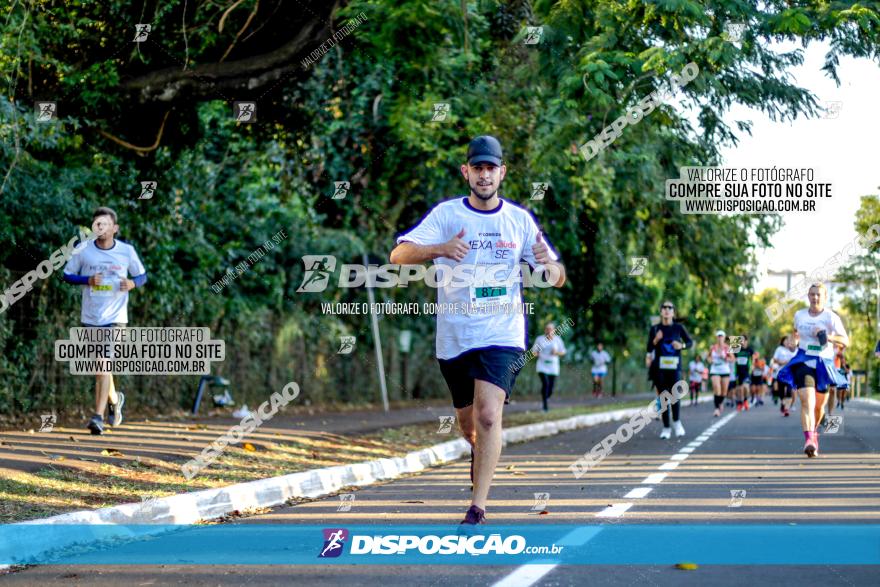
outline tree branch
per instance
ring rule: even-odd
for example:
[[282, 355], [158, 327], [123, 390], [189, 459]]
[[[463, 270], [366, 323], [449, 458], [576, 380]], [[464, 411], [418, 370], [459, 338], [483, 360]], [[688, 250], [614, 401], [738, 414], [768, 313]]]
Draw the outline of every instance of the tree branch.
[[127, 81], [121, 86], [126, 90], [139, 93], [142, 102], [157, 101], [171, 102], [181, 94], [186, 93], [193, 96], [215, 96], [218, 90], [227, 89], [241, 89], [252, 90], [277, 79], [296, 68], [295, 59], [304, 50], [317, 42], [324, 27], [318, 18], [305, 23], [293, 39], [275, 51], [231, 62], [208, 64], [183, 71], [176, 67], [156, 71]]

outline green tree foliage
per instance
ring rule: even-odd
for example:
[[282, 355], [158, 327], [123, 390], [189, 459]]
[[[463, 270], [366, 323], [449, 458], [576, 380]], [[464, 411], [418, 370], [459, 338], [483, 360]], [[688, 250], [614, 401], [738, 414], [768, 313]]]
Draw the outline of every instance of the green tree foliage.
[[[305, 254], [334, 254], [340, 262], [386, 262], [396, 234], [415, 223], [432, 204], [465, 191], [459, 171], [469, 137], [490, 132], [502, 138], [509, 171], [502, 195], [531, 207], [566, 263], [572, 284], [560, 291], [528, 292], [538, 311], [530, 323], [533, 333], [545, 318], [574, 319], [573, 345], [585, 348], [599, 338], [639, 359], [644, 333], [662, 298], [673, 298], [688, 328], [703, 341], [734, 315], [744, 328], [761, 315], [748, 305], [754, 263], [750, 232], [761, 246], [778, 227], [778, 219], [758, 216], [683, 216], [663, 198], [665, 179], [677, 177], [679, 166], [718, 164], [720, 148], [749, 127], [727, 128], [722, 115], [735, 103], [750, 105], [780, 120], [815, 115], [816, 101], [785, 72], [802, 61], [802, 52], [774, 50], [775, 40], [832, 41], [824, 69], [833, 78], [841, 55], [877, 57], [879, 19], [876, 8], [853, 2], [761, 2], [658, 0], [653, 2], [356, 0], [346, 4], [224, 1], [127, 2], [15, 1], [3, 7], [0, 62], [8, 87], [1, 101], [0, 276], [5, 288], [72, 236], [97, 204], [116, 207], [124, 236], [141, 251], [151, 281], [131, 298], [132, 325], [208, 325], [227, 341], [227, 359], [220, 371], [252, 402], [291, 380], [299, 380], [311, 402], [376, 400], [377, 396], [369, 322], [362, 316], [324, 315], [320, 302], [367, 300], [363, 289], [298, 295]], [[54, 275], [0, 316], [0, 413], [79, 405], [91, 383], [69, 375], [52, 360], [52, 342], [78, 321], [78, 291]], [[444, 395], [433, 362], [433, 321], [428, 318], [384, 317], [381, 322], [392, 397]], [[608, 150], [586, 162], [576, 149], [645, 96], [662, 87], [690, 61], [701, 71], [678, 95], [625, 132]], [[196, 384], [191, 377], [139, 377], [123, 383], [143, 393], [141, 405], [186, 404]], [[217, 294], [210, 287], [282, 228], [290, 237]], [[407, 381], [403, 383], [394, 335], [403, 327], [416, 332]], [[377, 291], [378, 301], [432, 301], [435, 292], [423, 286]], [[37, 100], [58, 101], [59, 121], [36, 123], [33, 108]], [[232, 101], [256, 101], [256, 124], [233, 121]], [[355, 355], [336, 355], [341, 333], [359, 336]], [[140, 180], [158, 181], [154, 199], [138, 200]], [[649, 258], [645, 275], [629, 276], [632, 256]], [[543, 201], [529, 201], [534, 181], [551, 185]], [[137, 23], [151, 23], [148, 42], [132, 43]], [[526, 26], [544, 26], [540, 43], [526, 45]], [[738, 44], [723, 32], [731, 22], [746, 25]], [[333, 200], [334, 181], [351, 182], [346, 199]], [[432, 121], [435, 103], [450, 104], [446, 120]], [[327, 39], [362, 14], [350, 34]], [[302, 61], [318, 50], [315, 64]]]

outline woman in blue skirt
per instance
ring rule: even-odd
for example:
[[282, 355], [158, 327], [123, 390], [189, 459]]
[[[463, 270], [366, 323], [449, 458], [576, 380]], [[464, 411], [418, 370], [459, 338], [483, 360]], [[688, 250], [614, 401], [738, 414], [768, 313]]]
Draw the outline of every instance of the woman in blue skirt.
[[844, 382], [834, 365], [834, 342], [844, 347], [850, 343], [841, 319], [836, 313], [826, 308], [827, 290], [823, 283], [815, 283], [808, 290], [809, 307], [795, 312], [794, 327], [799, 335], [798, 352], [779, 372], [778, 379], [796, 388], [801, 402], [801, 421], [805, 439], [804, 452], [809, 457], [817, 457], [819, 445], [817, 426], [823, 416], [826, 394], [830, 387], [840, 385]]

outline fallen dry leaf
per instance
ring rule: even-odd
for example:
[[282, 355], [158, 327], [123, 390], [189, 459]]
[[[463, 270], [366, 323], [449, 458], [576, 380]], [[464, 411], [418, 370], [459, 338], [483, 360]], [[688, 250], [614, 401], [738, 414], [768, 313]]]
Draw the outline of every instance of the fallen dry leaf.
[[545, 509], [538, 513], [538, 515], [548, 515], [549, 513], [549, 511]]
[[74, 436], [70, 436], [69, 439], [74, 442], [76, 443], [79, 442]]
[[119, 451], [114, 449], [105, 449], [101, 451], [101, 455], [103, 456], [124, 457], [125, 455]]
[[696, 570], [698, 567], [698, 565], [694, 563], [678, 563], [677, 565], [676, 563], [676, 568], [680, 570]]
[[242, 447], [245, 451], [252, 452], [256, 452], [256, 449], [254, 445], [250, 443], [244, 443]]

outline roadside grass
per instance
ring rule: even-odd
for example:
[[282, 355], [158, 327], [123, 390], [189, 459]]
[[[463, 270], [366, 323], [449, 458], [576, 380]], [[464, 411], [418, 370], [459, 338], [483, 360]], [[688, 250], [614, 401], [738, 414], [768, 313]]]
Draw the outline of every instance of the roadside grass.
[[[238, 445], [228, 447], [214, 463], [189, 482], [181, 475], [179, 455], [175, 460], [127, 455], [113, 450], [113, 462], [99, 462], [96, 458], [52, 456], [54, 463], [32, 473], [0, 469], [0, 524], [41, 518], [68, 512], [101, 508], [197, 490], [219, 487], [312, 469], [382, 458], [403, 456], [408, 452], [460, 437], [456, 425], [447, 433], [438, 433], [439, 421], [391, 428], [360, 435], [344, 435], [328, 433], [286, 434], [256, 433]], [[504, 417], [504, 427], [511, 427], [603, 411], [643, 406], [647, 403], [643, 400], [609, 405], [566, 407], [546, 413], [539, 411], [512, 413]]]

